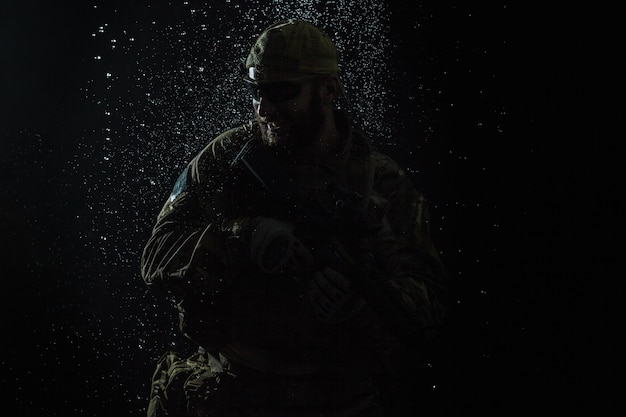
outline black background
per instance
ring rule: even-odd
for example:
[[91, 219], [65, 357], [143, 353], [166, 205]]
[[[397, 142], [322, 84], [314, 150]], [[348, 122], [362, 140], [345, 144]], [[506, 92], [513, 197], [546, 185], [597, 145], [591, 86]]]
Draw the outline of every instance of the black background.
[[[422, 96], [420, 113], [399, 113], [408, 133], [387, 150], [405, 166], [416, 167], [415, 182], [432, 200], [435, 238], [451, 274], [452, 308], [430, 382], [436, 389], [416, 388], [416, 397], [428, 410], [447, 415], [530, 415], [586, 409], [612, 410], [614, 401], [597, 396], [609, 390], [605, 376], [617, 370], [603, 361], [616, 346], [602, 336], [618, 333], [597, 307], [611, 304], [611, 282], [618, 222], [610, 222], [622, 207], [614, 182], [618, 150], [605, 121], [618, 115], [596, 92], [616, 68], [605, 61], [604, 42], [597, 42], [595, 24], [604, 19], [589, 11], [502, 2], [417, 2], [420, 6], [389, 1], [394, 68], [400, 76], [392, 86], [402, 110], [411, 106], [408, 96]], [[4, 403], [22, 416], [144, 416], [153, 361], [174, 341], [183, 349], [163, 308], [170, 309], [147, 294], [138, 272], [138, 255], [159, 206], [128, 200], [116, 191], [135, 179], [102, 163], [105, 120], [96, 102], [105, 89], [87, 88], [103, 71], [94, 64], [92, 32], [106, 20], [131, 23], [148, 13], [141, 2], [102, 5], [97, 15], [92, 5], [79, 2], [10, 1], [2, 4], [1, 86], [2, 284], [2, 351], [0, 371]], [[115, 221], [124, 226], [116, 236], [117, 258], [112, 260], [97, 230], [115, 228]], [[408, 136], [432, 138], [411, 158], [401, 147]], [[166, 4], [149, 12], [158, 18], [176, 21], [180, 4]], [[157, 199], [168, 195], [169, 178]], [[178, 167], [163, 167], [174, 178]]]

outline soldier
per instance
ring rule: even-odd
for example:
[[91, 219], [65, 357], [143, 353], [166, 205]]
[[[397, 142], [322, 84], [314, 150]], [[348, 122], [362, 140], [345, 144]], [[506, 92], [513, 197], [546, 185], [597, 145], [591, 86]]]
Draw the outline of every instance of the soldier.
[[181, 330], [200, 350], [187, 360], [172, 353], [161, 358], [153, 383], [149, 415], [254, 416], [388, 416], [385, 406], [392, 398], [394, 381], [402, 381], [402, 370], [417, 369], [409, 364], [425, 350], [444, 317], [445, 273], [427, 230], [427, 203], [395, 161], [375, 149], [366, 135], [355, 127], [335, 103], [345, 94], [340, 81], [337, 48], [327, 35], [309, 22], [291, 19], [271, 25], [260, 34], [247, 57], [243, 80], [250, 88], [255, 119], [248, 124], [228, 130], [211, 141], [185, 168], [161, 211], [141, 259], [141, 273], [149, 288], [178, 302]]

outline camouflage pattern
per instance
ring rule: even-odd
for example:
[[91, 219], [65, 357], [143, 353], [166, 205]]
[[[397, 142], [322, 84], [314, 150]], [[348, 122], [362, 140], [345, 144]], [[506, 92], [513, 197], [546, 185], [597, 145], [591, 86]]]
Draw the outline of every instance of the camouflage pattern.
[[298, 79], [307, 74], [316, 74], [320, 75], [339, 74], [338, 59], [338, 52], [333, 42], [327, 34], [308, 22], [291, 19], [274, 23], [263, 31], [252, 47], [246, 61], [246, 68], [253, 70], [246, 75], [252, 75], [256, 81], [265, 82], [277, 81], [274, 79], [268, 79], [264, 77], [266, 70], [270, 69], [273, 74], [282, 74], [279, 80]]
[[[207, 350], [218, 351], [228, 359], [237, 378], [242, 410], [267, 410], [267, 415], [322, 416], [382, 416], [374, 383], [375, 374], [388, 363], [415, 356], [415, 352], [406, 352], [371, 308], [365, 308], [353, 318], [343, 323], [327, 323], [315, 318], [304, 292], [307, 276], [290, 273], [268, 275], [260, 273], [249, 260], [250, 219], [261, 216], [293, 222], [295, 213], [278, 205], [241, 165], [230, 165], [244, 143], [254, 137], [261, 141], [256, 122], [229, 130], [212, 141], [188, 165], [162, 209], [142, 257], [142, 277], [151, 289], [176, 298], [181, 312], [181, 331]], [[330, 182], [338, 183], [346, 190], [363, 196], [363, 204], [383, 227], [374, 235], [356, 239], [348, 232], [337, 229], [337, 234], [353, 253], [371, 254], [372, 267], [395, 293], [393, 302], [401, 302], [414, 317], [416, 329], [427, 332], [441, 325], [444, 316], [445, 274], [427, 230], [427, 203], [395, 161], [374, 149], [365, 135], [349, 127], [346, 118], [337, 113], [346, 139], [333, 158], [313, 156], [306, 162], [295, 163], [286, 158], [282, 160], [284, 167], [309, 197], [330, 210], [334, 202], [325, 190]]]

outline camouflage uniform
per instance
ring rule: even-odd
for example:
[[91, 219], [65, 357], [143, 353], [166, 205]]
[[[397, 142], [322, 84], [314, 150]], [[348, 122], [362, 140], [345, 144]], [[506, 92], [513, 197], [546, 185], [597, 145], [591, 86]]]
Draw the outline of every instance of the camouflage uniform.
[[[259, 184], [239, 165], [231, 165], [243, 144], [252, 137], [261, 140], [256, 122], [227, 131], [215, 139], [195, 157], [183, 172], [159, 215], [142, 257], [142, 276], [150, 288], [176, 298], [179, 302], [181, 331], [200, 346], [221, 356], [236, 378], [231, 412], [238, 416], [382, 416], [373, 379], [387, 363], [414, 355], [401, 356], [403, 346], [367, 302], [355, 316], [340, 322], [326, 322], [315, 317], [305, 293], [306, 274], [295, 272], [268, 274], [260, 272], [249, 259], [250, 219], [260, 216], [295, 222], [293, 211], [281, 209]], [[415, 318], [415, 328], [426, 333], [440, 324], [444, 313], [445, 274], [427, 232], [426, 202], [397, 163], [373, 148], [365, 135], [349, 126], [346, 116], [336, 112], [344, 140], [334, 157], [321, 159], [313, 155], [308, 161], [295, 164], [286, 159], [281, 163], [308, 197], [319, 201], [322, 208], [333, 204], [325, 188], [331, 181], [360, 196], [369, 213], [384, 225], [375, 235], [360, 239], [337, 232], [353, 253], [369, 253], [374, 272], [385, 280], [398, 299]]]

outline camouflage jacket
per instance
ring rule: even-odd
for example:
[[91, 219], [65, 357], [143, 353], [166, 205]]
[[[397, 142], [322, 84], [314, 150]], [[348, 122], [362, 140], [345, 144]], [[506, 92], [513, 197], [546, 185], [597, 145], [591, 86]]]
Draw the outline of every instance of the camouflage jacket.
[[[261, 141], [256, 121], [223, 133], [208, 144], [186, 167], [160, 212], [141, 259], [141, 274], [150, 288], [177, 298], [181, 315], [181, 331], [205, 348], [223, 351], [231, 359], [261, 370], [285, 368], [285, 372], [307, 372], [307, 367], [317, 369], [331, 357], [338, 361], [357, 361], [354, 349], [362, 350], [385, 329], [385, 323], [370, 309], [365, 309], [359, 321], [337, 324], [322, 323], [311, 314], [300, 277], [286, 276], [267, 276], [256, 270], [249, 260], [247, 244], [250, 218], [261, 216], [296, 222], [293, 210], [281, 208], [241, 164], [232, 164], [244, 144], [252, 138]], [[361, 196], [360, 204], [383, 226], [373, 235], [355, 239], [352, 230], [338, 228], [336, 232], [352, 253], [367, 253], [372, 272], [386, 283], [391, 292], [390, 303], [403, 302], [417, 330], [424, 331], [440, 326], [444, 315], [445, 273], [427, 230], [427, 203], [395, 161], [373, 148], [366, 135], [344, 125], [345, 140], [333, 155], [320, 158], [313, 155], [306, 161], [291, 162], [287, 159], [280, 160], [283, 167], [296, 182], [305, 197], [332, 211], [334, 202], [327, 192], [328, 183], [338, 184], [351, 195]], [[365, 352], [361, 357], [364, 364], [369, 360]]]

